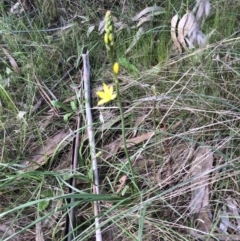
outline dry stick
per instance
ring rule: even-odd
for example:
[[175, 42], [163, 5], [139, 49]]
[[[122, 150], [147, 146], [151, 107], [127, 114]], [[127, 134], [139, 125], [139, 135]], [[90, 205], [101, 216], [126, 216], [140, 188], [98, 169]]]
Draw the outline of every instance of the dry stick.
[[[72, 163], [71, 169], [72, 173], [75, 173], [76, 169], [77, 171], [78, 163], [79, 151], [80, 135], [79, 131], [81, 126], [81, 117], [79, 114], [77, 121], [77, 127], [78, 133], [77, 131], [76, 136], [73, 144]], [[65, 237], [67, 234], [67, 238], [66, 241], [72, 241], [73, 239], [74, 230], [75, 226], [75, 208], [74, 206], [70, 208], [69, 213], [66, 217], [66, 222], [65, 233]], [[76, 180], [74, 177], [70, 179], [69, 183], [71, 187], [69, 189], [69, 193], [74, 193], [74, 190], [72, 189], [76, 188]], [[68, 201], [68, 203], [73, 203], [75, 202], [75, 198], [70, 198]]]
[[[71, 171], [73, 175], [76, 171], [78, 167], [79, 151], [80, 142], [81, 138], [80, 137], [81, 119], [81, 113], [79, 113], [77, 120], [77, 130], [76, 135], [73, 142], [72, 154], [71, 167]], [[75, 217], [75, 208], [74, 206], [70, 208], [68, 215], [66, 215], [65, 234], [65, 241], [72, 241], [76, 222]], [[69, 180], [70, 189], [69, 187], [69, 194], [74, 193], [74, 189], [76, 188], [76, 180], [74, 177]], [[81, 101], [82, 101], [82, 86], [79, 90], [78, 96]], [[67, 204], [73, 203], [75, 202], [75, 198], [71, 198], [67, 200]]]
[[[93, 125], [91, 109], [90, 100], [90, 71], [89, 56], [89, 52], [88, 50], [86, 54], [82, 54], [83, 66], [83, 77], [84, 85], [85, 105], [86, 109], [87, 129], [87, 133], [89, 141], [90, 151], [92, 163], [93, 175], [93, 193], [95, 194], [99, 194], [99, 179], [98, 175], [97, 162], [95, 146], [95, 141], [93, 133], [92, 125]], [[100, 228], [99, 217], [98, 218], [100, 211], [99, 203], [95, 200], [94, 205], [95, 224], [96, 232], [96, 241], [102, 241], [102, 236]]]

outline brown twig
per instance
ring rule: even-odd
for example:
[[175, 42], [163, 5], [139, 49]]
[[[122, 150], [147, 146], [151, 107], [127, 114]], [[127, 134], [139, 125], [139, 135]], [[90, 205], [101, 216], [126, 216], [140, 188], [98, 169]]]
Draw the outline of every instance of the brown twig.
[[[72, 241], [73, 239], [74, 230], [75, 226], [75, 208], [76, 207], [72, 206], [69, 211], [68, 215], [66, 216], [65, 235], [66, 237], [67, 235], [66, 241]], [[79, 131], [76, 134], [73, 144], [72, 158], [71, 169], [73, 175], [76, 171], [78, 167], [78, 163], [80, 140], [80, 135]], [[76, 188], [76, 180], [73, 176], [69, 181], [69, 185], [71, 186], [69, 189], [69, 194], [72, 193], [74, 193], [74, 189]], [[81, 125], [81, 116], [79, 115], [77, 119], [77, 130], [81, 130], [80, 129]], [[66, 201], [70, 204], [75, 202], [75, 198], [70, 198], [70, 199]]]

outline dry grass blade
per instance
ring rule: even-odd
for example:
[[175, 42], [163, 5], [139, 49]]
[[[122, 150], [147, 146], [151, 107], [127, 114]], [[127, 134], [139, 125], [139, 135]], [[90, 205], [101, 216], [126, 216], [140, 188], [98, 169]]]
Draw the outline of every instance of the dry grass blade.
[[48, 103], [49, 106], [53, 108], [54, 113], [58, 116], [59, 116], [58, 113], [57, 109], [54, 107], [52, 107], [51, 100], [51, 99], [42, 86], [43, 85], [48, 91], [52, 97], [52, 98], [56, 100], [57, 99], [53, 94], [46, 86], [43, 82], [41, 84], [40, 81], [35, 75], [35, 79], [38, 87], [43, 99], [47, 102], [45, 103]]
[[12, 68], [14, 71], [14, 72], [19, 73], [20, 73], [20, 68], [18, 66], [17, 62], [15, 60], [6, 49], [2, 47], [2, 49], [4, 53], [7, 57], [10, 63]]

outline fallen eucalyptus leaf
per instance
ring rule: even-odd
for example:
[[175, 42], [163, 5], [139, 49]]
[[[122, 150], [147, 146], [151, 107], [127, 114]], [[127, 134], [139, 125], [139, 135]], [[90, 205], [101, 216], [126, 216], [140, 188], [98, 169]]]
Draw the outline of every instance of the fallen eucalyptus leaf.
[[165, 9], [161, 7], [157, 6], [151, 6], [153, 7], [148, 7], [143, 10], [134, 17], [133, 16], [132, 21], [137, 21], [144, 15], [148, 13], [154, 14], [156, 11], [159, 15], [159, 11], [161, 14], [164, 10], [165, 12]]
[[176, 50], [180, 55], [182, 52], [182, 48], [178, 40], [176, 32], [178, 20], [179, 20], [178, 15], [174, 15], [172, 19], [171, 20], [171, 37], [173, 41], [174, 50], [175, 48]]

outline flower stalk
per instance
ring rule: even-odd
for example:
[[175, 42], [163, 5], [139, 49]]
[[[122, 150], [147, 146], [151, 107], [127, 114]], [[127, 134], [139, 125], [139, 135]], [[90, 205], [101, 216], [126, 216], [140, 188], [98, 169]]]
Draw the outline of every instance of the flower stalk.
[[119, 81], [117, 77], [119, 73], [120, 69], [120, 67], [119, 63], [115, 62], [114, 59], [114, 25], [112, 19], [110, 10], [109, 12], [108, 10], [105, 16], [105, 31], [104, 40], [106, 48], [109, 53], [111, 65], [112, 66], [113, 76], [115, 84], [117, 98], [120, 112], [122, 129], [123, 142], [124, 150], [130, 170], [132, 176], [132, 180], [135, 187], [136, 187], [135, 176], [133, 168], [131, 159], [128, 151], [126, 137], [124, 114], [122, 104], [120, 90], [119, 85]]

